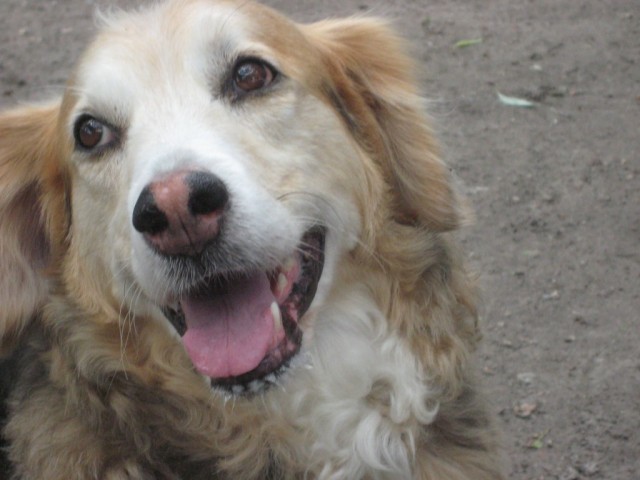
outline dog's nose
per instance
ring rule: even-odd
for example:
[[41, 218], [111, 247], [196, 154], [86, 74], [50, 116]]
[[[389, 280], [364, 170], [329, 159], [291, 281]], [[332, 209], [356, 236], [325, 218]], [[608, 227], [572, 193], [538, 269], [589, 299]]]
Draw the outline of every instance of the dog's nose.
[[228, 192], [224, 183], [216, 176], [210, 173], [202, 172], [194, 172], [187, 176], [186, 181], [189, 188], [189, 192], [188, 207], [191, 214], [195, 216], [202, 215], [207, 215], [223, 209], [226, 205], [228, 201]]
[[198, 255], [218, 236], [223, 213], [229, 201], [229, 194], [225, 184], [220, 178], [208, 172], [196, 171], [177, 171], [164, 176], [146, 186], [139, 196], [133, 211], [132, 222], [135, 229], [143, 234], [148, 243], [160, 253], [167, 255]]

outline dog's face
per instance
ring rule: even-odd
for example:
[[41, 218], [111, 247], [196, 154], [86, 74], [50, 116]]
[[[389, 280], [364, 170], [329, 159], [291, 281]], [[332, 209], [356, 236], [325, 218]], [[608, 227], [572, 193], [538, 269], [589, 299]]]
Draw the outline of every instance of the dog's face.
[[176, 328], [196, 369], [215, 385], [235, 393], [259, 392], [282, 373], [313, 335], [314, 321], [332, 293], [344, 287], [337, 279], [364, 257], [356, 254], [359, 248], [380, 264], [389, 261], [376, 251], [387, 226], [402, 225], [436, 231], [452, 229], [459, 221], [446, 170], [438, 158], [407, 73], [406, 59], [398, 54], [396, 41], [378, 21], [353, 20], [300, 26], [267, 9], [247, 2], [194, 0], [173, 2], [106, 21], [105, 30], [85, 53], [55, 114], [55, 128], [49, 127], [50, 119], [33, 128], [46, 137], [47, 165], [39, 166], [47, 180], [32, 179], [40, 191], [47, 250], [62, 263], [63, 276], [81, 302], [92, 308], [105, 299], [116, 309], [126, 306], [127, 316], [149, 316]]
[[74, 144], [70, 160], [73, 167], [73, 238], [93, 238], [90, 244], [97, 259], [108, 259], [116, 298], [128, 294], [134, 309], [163, 309], [174, 320], [195, 367], [218, 384], [240, 391], [250, 385], [255, 392], [274, 379], [298, 351], [314, 310], [327, 290], [337, 259], [353, 246], [361, 228], [359, 185], [367, 178], [353, 140], [332, 108], [304, 84], [307, 66], [264, 40], [273, 32], [288, 31], [286, 44], [309, 50], [313, 48], [293, 26], [252, 6], [240, 8], [230, 3], [194, 2], [180, 9], [167, 8], [114, 23], [86, 54], [69, 90], [67, 132]]

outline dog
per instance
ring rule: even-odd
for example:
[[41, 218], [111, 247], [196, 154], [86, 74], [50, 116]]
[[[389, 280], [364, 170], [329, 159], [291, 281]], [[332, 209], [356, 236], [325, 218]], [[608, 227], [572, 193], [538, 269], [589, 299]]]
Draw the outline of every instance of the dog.
[[41, 105], [21, 107], [0, 113], [0, 334], [6, 395], [5, 448], [14, 479], [356, 479], [495, 480], [504, 478], [499, 434], [474, 374], [473, 353], [478, 341], [476, 283], [452, 234], [465, 222], [466, 207], [438, 150], [404, 43], [383, 20], [361, 17], [299, 25], [263, 5], [235, 0], [171, 0], [104, 17], [99, 35], [82, 56], [61, 98]]

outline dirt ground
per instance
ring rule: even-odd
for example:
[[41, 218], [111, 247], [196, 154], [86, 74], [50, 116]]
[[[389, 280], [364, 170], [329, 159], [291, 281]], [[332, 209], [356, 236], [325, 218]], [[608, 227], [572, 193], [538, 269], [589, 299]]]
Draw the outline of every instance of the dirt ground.
[[[579, 0], [560, 2], [556, 0], [328, 0], [271, 0], [266, 2], [301, 20], [368, 12], [391, 18], [413, 45], [416, 61], [424, 67], [423, 82], [449, 160], [477, 213], [477, 222], [461, 234], [483, 279], [485, 343], [479, 357], [494, 409], [503, 424], [514, 479], [596, 479], [629, 480], [640, 478], [640, 248], [640, 3], [636, 0]], [[0, 107], [57, 94], [94, 28], [92, 16], [96, 6], [137, 4], [133, 1], [51, 0], [0, 0]], [[497, 93], [534, 101], [532, 109], [509, 106], [500, 102]], [[460, 47], [455, 44], [462, 40], [482, 40]]]

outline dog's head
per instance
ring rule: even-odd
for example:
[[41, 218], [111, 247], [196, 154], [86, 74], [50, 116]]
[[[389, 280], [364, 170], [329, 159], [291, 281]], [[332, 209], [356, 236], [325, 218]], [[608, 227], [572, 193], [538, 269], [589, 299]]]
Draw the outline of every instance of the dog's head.
[[114, 322], [138, 316], [154, 317], [160, 326], [174, 324], [196, 369], [215, 384], [235, 392], [258, 391], [277, 377], [312, 336], [314, 320], [349, 265], [359, 262], [386, 262], [378, 240], [399, 225], [425, 233], [455, 229], [460, 219], [457, 201], [423, 115], [421, 99], [414, 90], [410, 61], [403, 53], [401, 43], [380, 20], [353, 19], [300, 26], [261, 6], [242, 1], [177, 0], [106, 20], [103, 32], [84, 54], [60, 102], [0, 115], [0, 299], [3, 305], [1, 330], [6, 343], [46, 301], [52, 290], [70, 297], [83, 310]]

